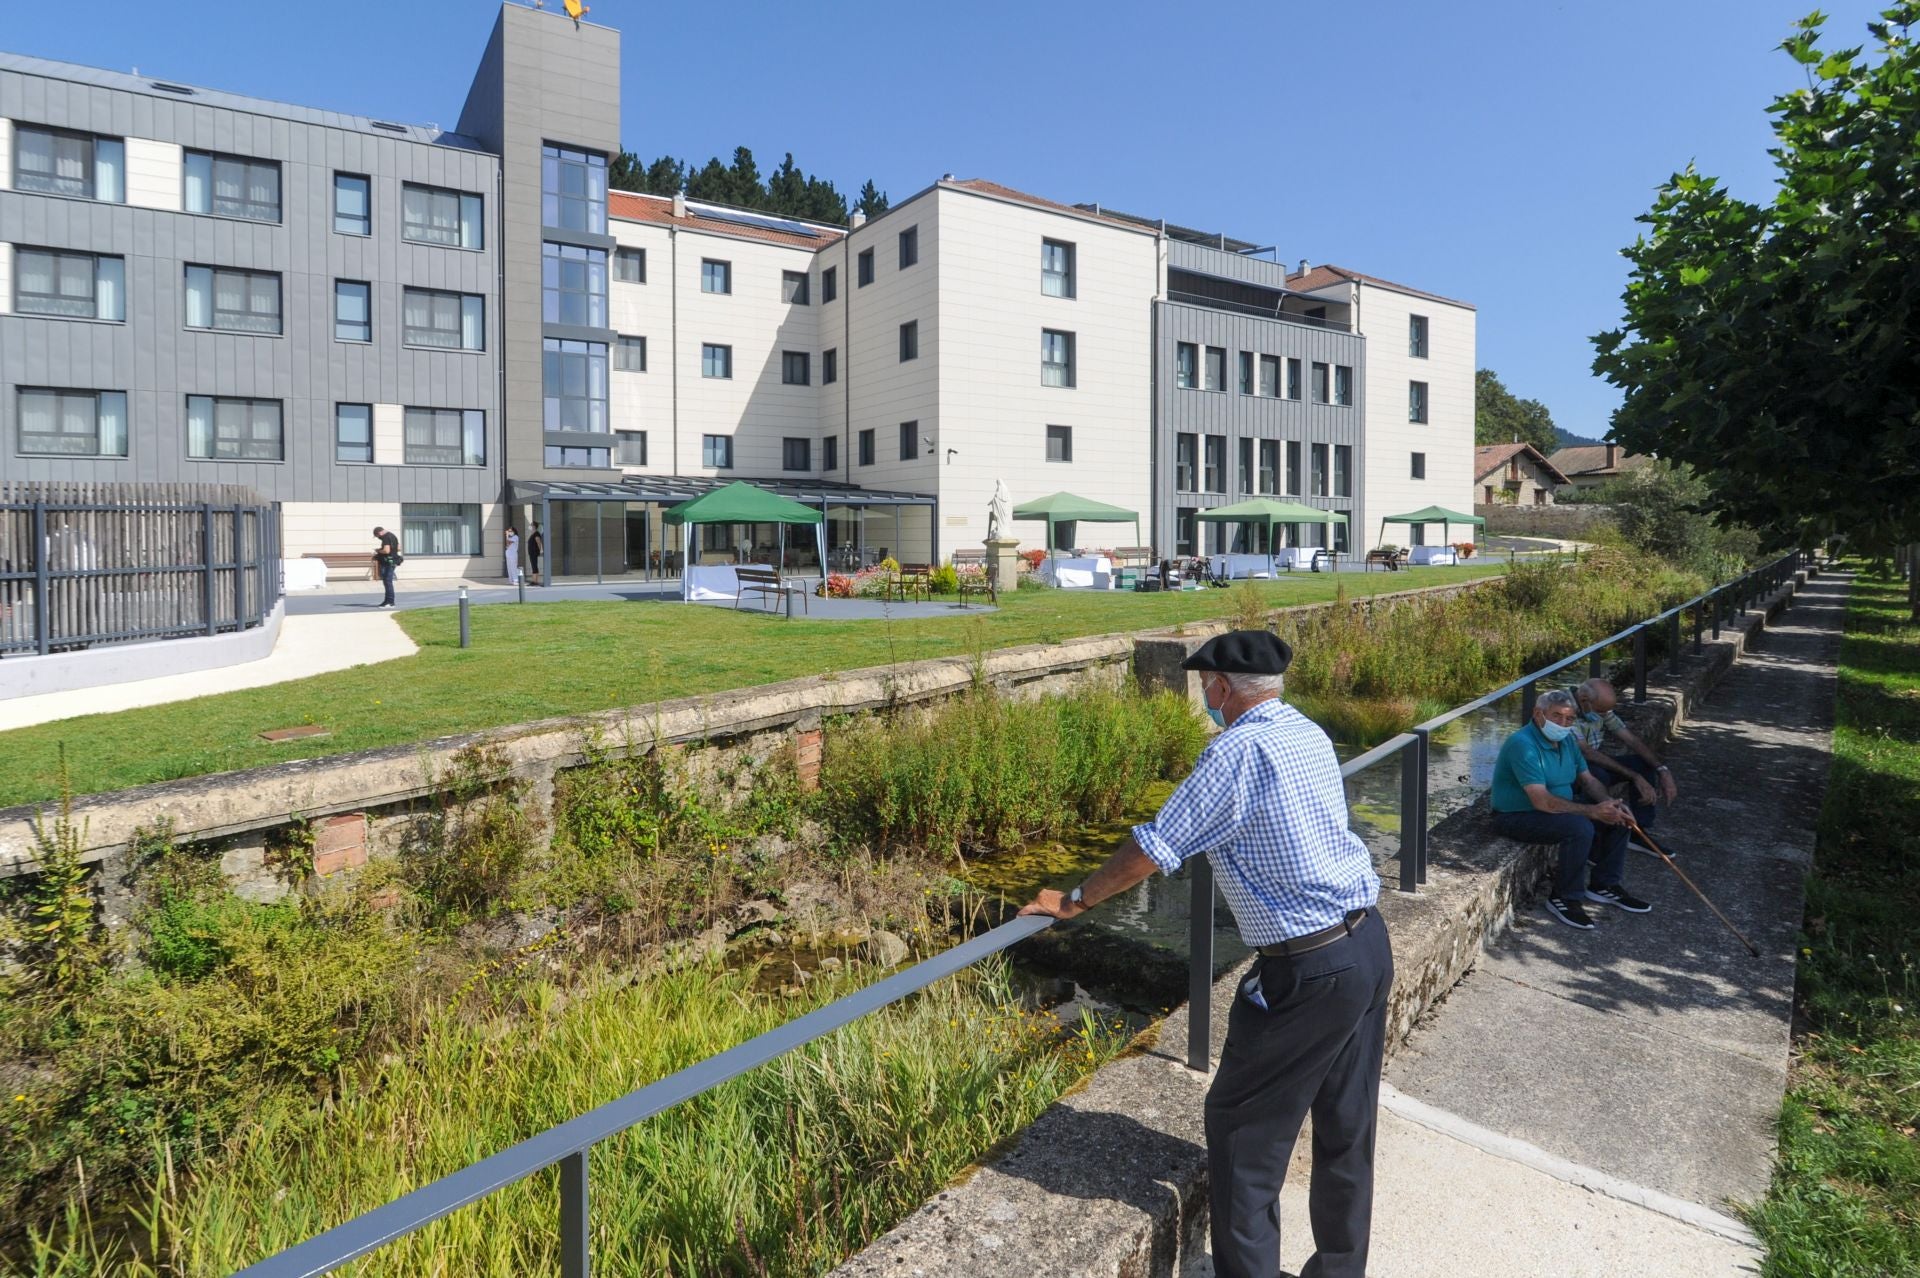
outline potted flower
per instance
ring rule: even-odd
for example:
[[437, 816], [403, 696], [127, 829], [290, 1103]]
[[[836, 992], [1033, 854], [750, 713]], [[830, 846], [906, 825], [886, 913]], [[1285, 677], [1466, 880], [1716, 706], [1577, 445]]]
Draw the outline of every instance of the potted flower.
[[1476, 550], [1476, 544], [1470, 541], [1453, 543], [1451, 547], [1458, 556], [1463, 560], [1472, 558]]

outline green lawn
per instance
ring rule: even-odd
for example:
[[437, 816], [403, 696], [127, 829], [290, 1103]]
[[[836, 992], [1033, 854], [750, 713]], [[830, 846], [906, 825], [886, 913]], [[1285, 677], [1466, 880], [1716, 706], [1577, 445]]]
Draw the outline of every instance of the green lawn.
[[[0, 733], [0, 806], [49, 801], [55, 795], [59, 747], [65, 744], [75, 792], [84, 794], [295, 759], [419, 741], [438, 736], [782, 680], [798, 676], [1084, 636], [1147, 629], [1232, 614], [1239, 588], [1167, 594], [1024, 591], [1004, 597], [1000, 612], [903, 621], [787, 621], [776, 615], [656, 602], [572, 602], [474, 607], [470, 650], [457, 647], [457, 613], [453, 608], [402, 612], [398, 619], [422, 649], [413, 657], [288, 683]], [[1274, 607], [1332, 599], [1339, 582], [1354, 596], [1436, 585], [1503, 571], [1505, 563], [1493, 559], [1450, 568], [1413, 568], [1397, 573], [1292, 576], [1253, 586]], [[311, 723], [330, 728], [327, 738], [273, 745], [260, 741], [261, 731]]]
[[1862, 576], [1853, 585], [1841, 658], [1833, 764], [1808, 891], [1807, 917], [1799, 965], [1796, 1055], [1781, 1119], [1779, 1161], [1768, 1197], [1751, 1216], [1769, 1251], [1764, 1272], [1772, 1278], [1920, 1274], [1920, 962], [1920, 626], [1908, 621], [1903, 583]]

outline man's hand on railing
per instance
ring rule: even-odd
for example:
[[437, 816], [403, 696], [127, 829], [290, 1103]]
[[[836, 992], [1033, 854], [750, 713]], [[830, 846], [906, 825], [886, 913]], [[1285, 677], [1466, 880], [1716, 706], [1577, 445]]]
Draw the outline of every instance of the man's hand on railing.
[[1022, 916], [1033, 915], [1046, 915], [1065, 920], [1077, 917], [1087, 911], [1088, 907], [1083, 904], [1077, 906], [1068, 898], [1068, 894], [1052, 889], [1041, 889], [1033, 901], [1022, 907], [1018, 913]]

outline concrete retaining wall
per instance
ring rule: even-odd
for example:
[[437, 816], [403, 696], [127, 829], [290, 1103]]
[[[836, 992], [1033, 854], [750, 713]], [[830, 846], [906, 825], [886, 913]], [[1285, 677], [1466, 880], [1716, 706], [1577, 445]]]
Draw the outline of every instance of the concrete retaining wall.
[[10, 657], [0, 664], [0, 701], [234, 666], [262, 659], [273, 653], [284, 618], [284, 598], [277, 603], [261, 625], [234, 633], [121, 644], [104, 644], [72, 652]]

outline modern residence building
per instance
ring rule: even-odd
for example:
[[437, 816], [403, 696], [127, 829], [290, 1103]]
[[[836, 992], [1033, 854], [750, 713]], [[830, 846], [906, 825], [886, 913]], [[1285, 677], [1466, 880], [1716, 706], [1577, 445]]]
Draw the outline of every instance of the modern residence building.
[[[1162, 555], [1246, 547], [1249, 532], [1196, 521], [1200, 510], [1267, 493], [1349, 516], [1336, 546], [1372, 544], [1382, 517], [1430, 505], [1470, 509], [1474, 309], [1335, 266], [1291, 271], [1254, 243], [949, 175], [873, 218], [833, 227], [690, 200], [609, 191], [606, 165], [619, 148], [619, 34], [560, 14], [504, 4], [454, 131], [391, 124], [34, 59], [0, 56], [0, 407], [6, 473], [28, 478], [203, 479], [246, 484], [284, 504], [288, 553], [358, 550], [374, 522], [401, 528], [413, 572], [493, 573], [505, 523], [542, 522], [560, 576], [673, 572], [680, 541], [660, 521], [667, 505], [739, 478], [824, 507], [833, 561], [934, 560], [981, 544], [994, 481], [1005, 478], [1018, 502], [1062, 490], [1141, 512], [1142, 534]], [[1125, 544], [1130, 527], [1074, 529], [1081, 546]], [[765, 553], [704, 528], [703, 554]], [[1308, 523], [1286, 535], [1316, 545], [1323, 527]]]

